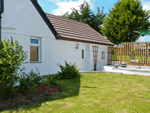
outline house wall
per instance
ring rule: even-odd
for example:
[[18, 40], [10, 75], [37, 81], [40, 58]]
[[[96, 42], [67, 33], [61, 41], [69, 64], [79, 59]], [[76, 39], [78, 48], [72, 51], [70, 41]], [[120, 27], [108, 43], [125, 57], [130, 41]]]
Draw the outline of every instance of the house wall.
[[48, 26], [47, 26], [38, 12], [35, 8], [31, 1], [29, 0], [14, 0], [12, 1], [8, 0], [4, 0], [4, 13], [2, 15], [2, 32], [23, 35], [43, 37], [51, 38], [55, 39], [55, 38], [52, 33], [53, 32], [49, 32]]
[[[97, 61], [97, 68], [98, 72], [100, 70], [102, 70], [102, 66], [108, 65], [107, 64], [107, 58], [108, 56], [107, 55], [108, 51], [107, 50], [108, 46], [94, 44], [90, 44], [90, 69], [89, 67], [90, 71], [94, 71], [94, 67], [93, 56], [93, 50], [92, 46], [98, 46], [98, 50]], [[105, 59], [101, 59], [101, 52], [104, 51], [105, 51]]]
[[[59, 63], [63, 65], [65, 60], [68, 62], [74, 63], [75, 62], [81, 69], [81, 71], [90, 71], [94, 70], [93, 61], [93, 53], [92, 44], [83, 43], [79, 43], [79, 49], [75, 49], [75, 43], [77, 42], [56, 40], [54, 36], [45, 23], [35, 8], [30, 1], [31, 0], [14, 0], [10, 4], [10, 0], [5, 0], [4, 3], [5, 9], [3, 14], [2, 15], [2, 38], [7, 38], [8, 40], [12, 36], [14, 40], [18, 40], [21, 46], [22, 45], [23, 46], [23, 50], [28, 52], [28, 59], [25, 61], [29, 62], [29, 63], [23, 65], [22, 67], [25, 66], [26, 70], [24, 71], [28, 72], [36, 68], [40, 71], [41, 75], [54, 74], [58, 71], [60, 70], [57, 64]], [[41, 37], [41, 55], [40, 53], [41, 59], [41, 63], [30, 63], [30, 42], [30, 36]], [[107, 64], [107, 54], [106, 55], [106, 59], [104, 60], [101, 59], [101, 51], [104, 50], [107, 52], [107, 46], [97, 45], [99, 46], [98, 57], [97, 70], [101, 70], [102, 66]], [[83, 68], [82, 49], [85, 48], [85, 67], [83, 70], [82, 66]]]
[[[60, 69], [58, 65], [57, 64], [59, 63], [63, 65], [65, 60], [68, 62], [74, 63], [74, 62], [78, 65], [76, 66], [80, 66], [82, 72], [83, 71], [92, 71], [94, 70], [93, 55], [93, 47], [92, 49], [93, 44], [79, 43], [79, 49], [76, 49], [75, 47], [75, 43], [77, 42], [65, 41], [61, 41], [53, 39], [42, 37], [41, 40], [42, 41], [41, 48], [42, 49], [41, 52], [41, 63], [30, 63], [30, 41], [30, 36], [27, 36], [15, 34], [10, 34], [2, 33], [2, 37], [7, 37], [7, 39], [10, 39], [11, 35], [12, 36], [14, 40], [18, 40], [20, 45], [22, 45], [24, 51], [28, 51], [28, 59], [25, 61], [29, 62], [29, 63], [23, 65], [22, 67], [25, 66], [27, 72], [31, 71], [31, 69], [39, 68], [37, 69], [40, 71], [41, 75], [54, 74], [58, 71], [60, 71]], [[106, 59], [101, 59], [101, 51], [106, 51], [105, 53], [107, 53], [107, 51], [107, 46], [105, 46], [97, 45], [99, 46], [97, 62], [97, 70], [101, 70], [103, 65], [104, 66], [107, 65], [107, 54], [106, 55]], [[82, 69], [82, 48], [84, 44], [88, 48], [84, 49], [87, 51], [87, 54], [85, 54], [85, 61], [86, 59], [85, 66], [85, 70]], [[89, 52], [88, 50], [89, 48]]]

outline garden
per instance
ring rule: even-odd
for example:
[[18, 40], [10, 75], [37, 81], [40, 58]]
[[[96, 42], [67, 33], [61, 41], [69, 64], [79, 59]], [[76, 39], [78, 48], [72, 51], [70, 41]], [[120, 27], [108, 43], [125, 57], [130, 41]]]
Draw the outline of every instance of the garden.
[[[10, 39], [12, 40], [2, 39], [4, 40], [0, 42], [0, 111], [4, 111], [10, 109], [17, 109], [22, 106], [26, 106], [36, 105], [40, 101], [45, 101], [49, 99], [51, 100], [51, 97], [55, 94], [59, 94], [61, 93], [63, 89], [61, 85], [60, 84], [55, 82], [56, 80], [63, 79], [71, 79], [75, 77], [80, 76], [79, 72], [79, 68], [74, 64], [70, 64], [65, 61], [65, 66], [58, 64], [58, 67], [59, 65], [61, 72], [60, 70], [57, 74], [53, 75], [50, 74], [45, 76], [41, 76], [39, 71], [37, 70], [39, 69], [33, 70], [32, 70], [28, 73], [25, 72], [25, 67], [21, 68], [21, 65], [28, 63], [29, 62], [25, 62], [27, 58], [27, 52], [23, 51], [23, 46], [19, 45], [18, 41], [13, 42], [13, 38]], [[20, 83], [17, 86], [16, 83]]]
[[138, 113], [136, 112], [143, 113], [149, 113], [150, 111], [150, 93], [149, 95], [150, 89], [150, 77], [148, 76], [130, 75], [119, 74], [107, 73], [86, 73], [78, 77], [70, 79], [58, 79], [54, 82], [61, 85], [63, 89], [61, 93], [56, 93], [52, 95], [54, 96], [48, 97], [45, 101], [44, 99], [40, 99], [36, 104], [28, 106], [24, 105], [21, 106], [21, 105], [17, 108], [7, 109], [9, 110], [5, 110], [1, 113], [10, 113], [8, 112], [17, 113], [42, 113], [40, 112], [49, 113], [81, 113], [79, 112], [88, 113]]
[[[16, 40], [15, 44], [11, 38], [11, 42], [10, 42], [3, 38], [3, 42], [0, 43], [0, 57], [1, 61], [0, 74], [0, 112], [5, 113], [28, 113], [39, 113], [37, 112], [52, 113], [78, 113], [82, 112], [93, 113], [125, 113], [135, 112], [146, 113], [150, 112], [150, 76], [129, 75], [109, 73], [85, 73], [79, 74], [79, 68], [74, 64], [69, 64], [65, 61], [65, 66], [58, 64], [60, 70], [57, 74], [53, 75], [50, 74], [45, 76], [41, 76], [38, 69], [32, 70], [28, 73], [24, 72], [25, 68], [20, 68], [26, 58], [26, 52], [22, 51], [22, 46], [20, 46]], [[16, 82], [20, 82], [18, 86], [14, 86]]]

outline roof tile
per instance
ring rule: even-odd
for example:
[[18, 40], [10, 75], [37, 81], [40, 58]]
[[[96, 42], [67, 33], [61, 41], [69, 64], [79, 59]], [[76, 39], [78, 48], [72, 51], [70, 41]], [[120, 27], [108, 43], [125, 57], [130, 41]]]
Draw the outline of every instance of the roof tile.
[[65, 38], [78, 40], [81, 41], [87, 41], [92, 43], [96, 43], [109, 45], [113, 45], [113, 43], [108, 40], [98, 32], [92, 28], [87, 24], [82, 22], [77, 22], [79, 21], [63, 18], [65, 17], [57, 16], [49, 14], [46, 13], [46, 15], [54, 27], [57, 32], [60, 36]]

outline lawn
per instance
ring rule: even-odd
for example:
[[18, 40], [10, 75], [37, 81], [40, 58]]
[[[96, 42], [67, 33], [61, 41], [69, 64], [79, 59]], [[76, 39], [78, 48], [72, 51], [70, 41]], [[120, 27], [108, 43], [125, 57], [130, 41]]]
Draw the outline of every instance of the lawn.
[[[62, 113], [115, 113], [149, 113], [150, 111], [150, 77], [147, 76], [131, 75], [115, 74], [99, 73], [87, 73], [81, 75], [83, 76], [69, 80], [56, 80], [57, 83], [61, 85], [63, 89], [62, 93], [53, 95], [52, 97], [46, 100], [39, 100], [39, 104], [32, 106], [24, 108], [19, 107], [21, 108], [17, 111], [15, 110], [11, 112], [30, 113]], [[10, 111], [11, 110], [6, 110], [1, 113], [9, 113]]]
[[[126, 61], [131, 62], [131, 60], [129, 56], [130, 55], [126, 56], [128, 55], [122, 55], [122, 61]], [[142, 57], [138, 56], [133, 56], [135, 60], [140, 60], [140, 62], [144, 62], [145, 61], [145, 57], [141, 56]], [[120, 62], [120, 55], [113, 54], [112, 56], [112, 60], [115, 61], [119, 60]], [[150, 61], [150, 57], [148, 57], [148, 61]]]

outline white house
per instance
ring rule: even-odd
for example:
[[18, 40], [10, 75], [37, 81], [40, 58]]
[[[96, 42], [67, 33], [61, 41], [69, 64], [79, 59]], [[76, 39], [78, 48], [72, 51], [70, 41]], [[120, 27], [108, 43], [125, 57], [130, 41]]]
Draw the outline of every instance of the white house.
[[[65, 59], [67, 62], [76, 63], [81, 69], [81, 71], [90, 71], [94, 70], [94, 61], [97, 65], [97, 70], [101, 70], [103, 65], [107, 65], [107, 53], [108, 46], [113, 45], [112, 43], [88, 25], [87, 24], [72, 20], [63, 18], [63, 17], [46, 14], [44, 12], [36, 0], [4, 0], [4, 11], [1, 16], [2, 16], [2, 22], [1, 37], [9, 39], [12, 36], [14, 40], [18, 40], [23, 47], [24, 51], [28, 51], [28, 59], [29, 63], [24, 65], [28, 73], [32, 69], [38, 68], [41, 75], [54, 74], [60, 70], [57, 63], [64, 64]], [[96, 50], [98, 52], [92, 52]], [[98, 53], [97, 58], [95, 57]], [[97, 50], [94, 49], [97, 48]]]

